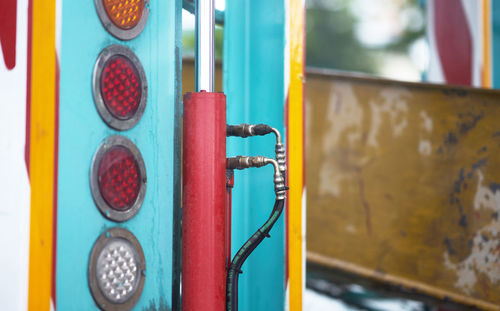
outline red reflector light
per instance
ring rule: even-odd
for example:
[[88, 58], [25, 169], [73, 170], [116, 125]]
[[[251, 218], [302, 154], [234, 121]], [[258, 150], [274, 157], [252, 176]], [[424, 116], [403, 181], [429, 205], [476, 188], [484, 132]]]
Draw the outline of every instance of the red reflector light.
[[99, 189], [104, 199], [113, 209], [121, 211], [128, 209], [134, 204], [139, 192], [141, 178], [137, 162], [131, 152], [127, 149], [121, 146], [115, 146], [108, 150], [104, 155], [99, 165], [98, 171]]
[[137, 70], [130, 60], [122, 55], [116, 55], [109, 59], [104, 66], [101, 76], [101, 92], [106, 108], [116, 117], [120, 119], [130, 119], [137, 111], [141, 98], [141, 82]]
[[108, 218], [115, 221], [124, 221], [133, 217], [139, 210], [145, 197], [146, 185], [146, 175], [145, 164], [139, 151], [135, 145], [128, 139], [122, 136], [111, 136], [105, 140], [99, 148], [94, 157], [90, 175], [90, 184], [93, 197], [96, 204], [100, 211]]
[[147, 83], [144, 70], [138, 58], [128, 47], [120, 45], [112, 45], [105, 48], [100, 54], [97, 60], [94, 70], [92, 83], [92, 87], [95, 105], [104, 122], [111, 127], [120, 130], [126, 130], [131, 128], [137, 124], [142, 116], [147, 102]]

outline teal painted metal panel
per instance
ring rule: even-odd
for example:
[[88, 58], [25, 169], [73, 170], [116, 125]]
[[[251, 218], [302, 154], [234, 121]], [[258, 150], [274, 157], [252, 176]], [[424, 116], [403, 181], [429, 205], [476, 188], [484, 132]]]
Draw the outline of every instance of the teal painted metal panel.
[[492, 10], [491, 14], [492, 28], [492, 74], [493, 88], [500, 88], [500, 2], [491, 0], [491, 4]]
[[[284, 134], [285, 72], [284, 68], [285, 32], [285, 1], [250, 0], [226, 1], [224, 44], [224, 90], [227, 96], [229, 124], [250, 123], [265, 123], [276, 127]], [[239, 282], [239, 310], [245, 311], [249, 310], [274, 311], [284, 309], [285, 287], [284, 281], [285, 269], [285, 251], [284, 214], [271, 231], [271, 239], [265, 239], [243, 266]], [[235, 172], [235, 186], [233, 190], [232, 217], [232, 256], [240, 247], [265, 221], [271, 212], [275, 199], [272, 180], [273, 172], [272, 166]], [[275, 138], [271, 136], [242, 139], [238, 138], [227, 138], [228, 156], [243, 155], [262, 155], [274, 157], [274, 148]]]
[[[146, 281], [142, 295], [134, 310], [170, 310], [173, 302], [178, 305], [178, 259], [178, 223], [173, 217], [178, 217], [179, 189], [179, 142], [178, 120], [180, 116], [180, 30], [181, 0], [173, 1], [151, 0], [149, 17], [143, 33], [133, 40], [124, 42], [113, 37], [103, 28], [95, 10], [94, 1], [62, 1], [62, 27], [60, 53], [60, 82], [58, 198], [56, 304], [59, 310], [90, 310], [97, 309], [88, 287], [87, 266], [91, 249], [98, 236], [107, 229], [113, 227], [125, 227], [137, 237], [143, 248], [146, 260]], [[139, 213], [129, 221], [119, 224], [105, 219], [95, 206], [89, 187], [89, 173], [92, 157], [104, 138], [115, 134], [126, 136], [134, 142], [141, 152], [145, 162], [148, 180], [145, 200]], [[101, 120], [93, 101], [91, 87], [92, 71], [98, 55], [103, 48], [115, 43], [129, 46], [139, 58], [145, 70], [148, 83], [148, 95], [147, 106], [140, 122], [132, 129], [122, 132], [113, 131]]]

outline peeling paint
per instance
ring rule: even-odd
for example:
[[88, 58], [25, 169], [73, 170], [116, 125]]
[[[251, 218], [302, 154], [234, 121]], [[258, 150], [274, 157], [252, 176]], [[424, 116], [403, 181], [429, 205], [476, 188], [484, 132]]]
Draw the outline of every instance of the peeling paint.
[[368, 137], [368, 144], [374, 147], [378, 147], [378, 137], [379, 131], [384, 121], [384, 116], [387, 115], [389, 123], [392, 127], [393, 137], [401, 136], [404, 130], [408, 125], [408, 121], [407, 117], [408, 107], [407, 98], [411, 97], [411, 93], [403, 89], [398, 90], [390, 89], [383, 89], [380, 94], [383, 100], [384, 101], [373, 100], [369, 102], [371, 110], [371, 128]]
[[354, 225], [350, 224], [348, 225], [346, 225], [345, 230], [346, 232], [351, 233], [356, 233], [357, 231], [356, 227]]
[[[449, 249], [443, 254], [445, 268], [455, 271], [457, 280], [454, 286], [469, 295], [473, 293], [479, 278], [478, 274], [480, 274], [494, 284], [500, 282], [500, 274], [499, 251], [500, 241], [498, 235], [500, 231], [500, 220], [496, 217], [491, 217], [491, 221], [486, 225], [476, 231], [473, 238], [470, 243], [472, 245], [470, 254], [466, 259], [457, 263], [453, 262], [452, 257], [453, 253]], [[500, 189], [492, 190], [489, 185], [484, 185], [484, 177], [482, 171], [477, 169], [477, 176], [478, 182], [473, 204], [474, 210], [489, 210], [497, 215], [500, 210]]]
[[432, 144], [430, 140], [421, 139], [419, 142], [419, 145], [418, 150], [421, 155], [427, 156], [431, 155], [432, 151]]
[[[348, 143], [353, 144], [359, 141], [361, 137], [363, 116], [363, 109], [360, 104], [359, 104], [353, 89], [347, 85], [339, 91], [336, 89], [331, 89], [332, 93], [330, 95], [330, 103], [328, 107], [326, 119], [330, 126], [324, 136], [322, 147], [324, 152], [330, 152], [331, 148], [338, 145], [340, 141], [346, 133], [350, 133], [347, 137]], [[344, 117], [338, 118], [339, 113]]]
[[[330, 154], [332, 149], [339, 144], [342, 139], [346, 139], [349, 145], [353, 145], [360, 142], [362, 137], [362, 132], [363, 110], [359, 104], [354, 92], [351, 88], [346, 85], [340, 92], [333, 89], [330, 95], [330, 101], [327, 112], [326, 119], [329, 126], [324, 136], [322, 147], [324, 153]], [[340, 195], [341, 191], [341, 184], [345, 179], [349, 179], [350, 172], [341, 166], [344, 163], [332, 162], [325, 162], [319, 176], [321, 181], [319, 190], [322, 195], [331, 195], [336, 197]], [[337, 114], [342, 114], [345, 118], [338, 118]], [[350, 155], [344, 155], [345, 158]]]
[[420, 112], [420, 116], [422, 119], [421, 128], [425, 130], [430, 133], [432, 132], [433, 126], [433, 119], [429, 116], [425, 110], [423, 110]]
[[[345, 262], [364, 269], [380, 281], [386, 283], [386, 277], [395, 278], [419, 292], [461, 303], [469, 303], [480, 309], [500, 310], [500, 272], [498, 268], [496, 247], [500, 246], [500, 159], [497, 155], [500, 151], [500, 137], [498, 92], [470, 89], [463, 91], [455, 89], [448, 91], [450, 86], [418, 85], [348, 77], [318, 76], [308, 76], [306, 128], [308, 199], [308, 250], [335, 261]], [[377, 274], [381, 270], [387, 273], [383, 276]]]
[[171, 308], [163, 297], [160, 297], [159, 301], [159, 305], [157, 306], [154, 299], [151, 299], [148, 306], [142, 309], [142, 311], [171, 311]]

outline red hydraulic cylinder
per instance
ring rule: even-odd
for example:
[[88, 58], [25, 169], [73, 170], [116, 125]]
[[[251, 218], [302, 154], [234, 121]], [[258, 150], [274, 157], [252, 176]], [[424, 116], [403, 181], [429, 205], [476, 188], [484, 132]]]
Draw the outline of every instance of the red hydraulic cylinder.
[[225, 243], [227, 236], [225, 198], [226, 200], [226, 102], [224, 93], [203, 92], [189, 93], [184, 96], [183, 143], [183, 187], [182, 254], [182, 310], [187, 311], [225, 311], [226, 271], [226, 252]]

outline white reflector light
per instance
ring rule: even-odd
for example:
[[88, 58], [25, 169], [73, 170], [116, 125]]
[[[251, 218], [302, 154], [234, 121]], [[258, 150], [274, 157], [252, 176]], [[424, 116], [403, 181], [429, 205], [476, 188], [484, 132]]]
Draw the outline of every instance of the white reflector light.
[[108, 300], [117, 303], [125, 302], [134, 292], [137, 288], [139, 278], [138, 261], [136, 252], [128, 241], [124, 239], [116, 238], [118, 239], [111, 239], [99, 255], [97, 261], [97, 270], [96, 268], [98, 286]]
[[100, 308], [104, 310], [130, 310], [137, 302], [142, 292], [145, 280], [145, 261], [142, 249], [138, 241], [132, 233], [125, 229], [121, 228], [112, 228], [101, 235], [95, 243], [90, 256], [88, 275], [90, 289], [95, 300]]

